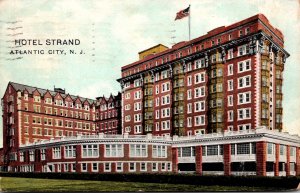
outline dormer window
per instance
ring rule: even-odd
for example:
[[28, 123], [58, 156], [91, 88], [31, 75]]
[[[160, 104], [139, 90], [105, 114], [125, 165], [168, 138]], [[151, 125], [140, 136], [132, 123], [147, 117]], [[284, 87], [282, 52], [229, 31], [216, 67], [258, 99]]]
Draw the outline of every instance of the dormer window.
[[28, 100], [28, 94], [24, 94], [24, 100]]
[[242, 37], [243, 35], [243, 30], [240, 30], [239, 33], [239, 37]]
[[41, 101], [41, 97], [39, 96], [34, 96], [34, 102], [40, 102]]
[[52, 104], [52, 99], [50, 98], [45, 98], [45, 103], [48, 104]]
[[55, 101], [55, 105], [59, 106], [63, 106], [63, 101], [61, 100], [56, 99]]

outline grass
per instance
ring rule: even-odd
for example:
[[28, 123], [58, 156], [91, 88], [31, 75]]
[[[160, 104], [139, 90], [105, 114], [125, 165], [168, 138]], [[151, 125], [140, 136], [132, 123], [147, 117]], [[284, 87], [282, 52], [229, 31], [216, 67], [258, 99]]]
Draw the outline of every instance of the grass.
[[[0, 192], [20, 192], [18, 191], [35, 192], [69, 192], [79, 191], [84, 192], [115, 191], [155, 191], [193, 191], [271, 191], [276, 189], [256, 187], [245, 187], [223, 186], [206, 186], [179, 184], [146, 183], [132, 182], [123, 182], [101, 181], [79, 180], [63, 180], [45, 179], [27, 178], [5, 177], [1, 177], [0, 182]], [[275, 190], [278, 191], [278, 189]]]

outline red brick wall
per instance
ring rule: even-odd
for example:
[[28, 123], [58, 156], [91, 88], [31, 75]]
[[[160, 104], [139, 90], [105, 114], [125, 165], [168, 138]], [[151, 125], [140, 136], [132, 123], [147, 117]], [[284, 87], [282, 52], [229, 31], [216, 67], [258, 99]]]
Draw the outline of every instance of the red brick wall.
[[285, 146], [287, 147], [286, 150], [286, 157], [287, 155], [286, 164], [286, 176], [289, 176], [290, 174], [290, 146], [289, 145]]
[[277, 176], [279, 175], [279, 158], [280, 148], [280, 144], [275, 144], [275, 156], [274, 171], [274, 175]]
[[178, 172], [178, 153], [177, 148], [172, 148], [172, 170], [175, 174], [176, 173]]
[[196, 163], [196, 173], [202, 175], [202, 146], [196, 146], [195, 149], [196, 152], [195, 153], [196, 158], [195, 156]]
[[266, 143], [265, 141], [261, 141], [256, 143], [256, 153], [257, 175], [262, 176], [266, 176], [266, 154], [267, 152], [266, 147]]
[[231, 175], [231, 144], [225, 144], [223, 145], [223, 149], [224, 165], [224, 175]]
[[296, 147], [296, 175], [299, 176], [300, 176], [300, 148], [298, 147]]

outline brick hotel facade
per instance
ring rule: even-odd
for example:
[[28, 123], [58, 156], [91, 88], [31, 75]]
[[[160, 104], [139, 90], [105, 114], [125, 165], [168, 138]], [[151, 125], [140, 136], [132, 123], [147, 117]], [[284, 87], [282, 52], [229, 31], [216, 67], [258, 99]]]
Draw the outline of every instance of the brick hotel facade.
[[122, 67], [122, 78], [118, 80], [121, 82], [123, 94], [122, 98], [123, 104], [123, 130], [132, 134], [142, 134], [151, 133], [155, 135], [193, 135], [199, 133], [221, 132], [225, 130], [246, 130], [260, 126], [266, 126], [272, 130], [277, 129], [282, 131], [282, 75], [285, 59], [290, 55], [283, 49], [284, 41], [282, 33], [277, 29], [271, 26], [266, 17], [262, 15], [257, 15], [226, 27], [219, 27], [198, 38], [189, 41], [176, 44], [169, 49], [165, 46], [159, 45], [140, 53], [140, 60], [131, 64]]
[[282, 77], [285, 61], [289, 54], [285, 51], [283, 34], [271, 25], [265, 15], [259, 14], [229, 26], [216, 28], [204, 35], [190, 41], [180, 42], [169, 48], [160, 44], [139, 53], [139, 60], [122, 68], [122, 76], [119, 80], [123, 91], [115, 96], [101, 97], [94, 100], [66, 94], [61, 88], [52, 91], [10, 82], [2, 99], [3, 119], [3, 148], [0, 162], [4, 171], [39, 172], [184, 172], [196, 172], [200, 174], [249, 175], [300, 175], [300, 137], [282, 133]]

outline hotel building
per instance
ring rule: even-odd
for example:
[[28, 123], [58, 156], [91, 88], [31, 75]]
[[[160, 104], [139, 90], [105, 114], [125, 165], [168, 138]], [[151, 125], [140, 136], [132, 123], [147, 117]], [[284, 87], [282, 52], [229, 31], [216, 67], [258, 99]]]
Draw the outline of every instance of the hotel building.
[[139, 53], [139, 60], [135, 62], [122, 67], [122, 77], [118, 80], [122, 87], [123, 132], [128, 132], [132, 134], [175, 135], [190, 135], [219, 132], [229, 130], [233, 131], [253, 129], [260, 126], [265, 126], [271, 130], [282, 130], [282, 88], [284, 64], [286, 59], [289, 55], [284, 49], [284, 38], [282, 33], [271, 25], [265, 15], [259, 14], [228, 26], [219, 27], [210, 31], [204, 35], [189, 41], [180, 42], [169, 48], [160, 44]]
[[[108, 107], [104, 107], [105, 97], [99, 97], [98, 101], [77, 96], [66, 94], [64, 89], [56, 88], [53, 91], [11, 82], [8, 85], [2, 100], [3, 126], [3, 161], [13, 165], [17, 159], [17, 153], [20, 146], [39, 141], [54, 138], [60, 138], [66, 136], [71, 136], [95, 134], [100, 132], [105, 133], [116, 133], [121, 130], [118, 118], [120, 115], [118, 97], [110, 96], [107, 102]], [[100, 116], [104, 114], [102, 119]]]

